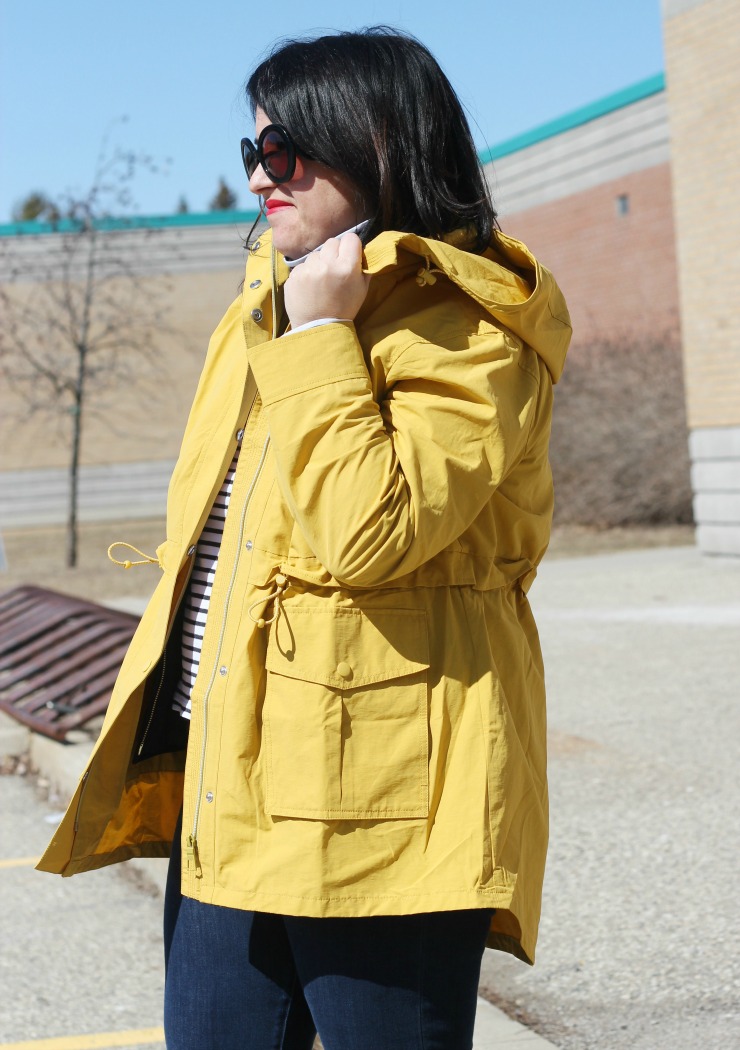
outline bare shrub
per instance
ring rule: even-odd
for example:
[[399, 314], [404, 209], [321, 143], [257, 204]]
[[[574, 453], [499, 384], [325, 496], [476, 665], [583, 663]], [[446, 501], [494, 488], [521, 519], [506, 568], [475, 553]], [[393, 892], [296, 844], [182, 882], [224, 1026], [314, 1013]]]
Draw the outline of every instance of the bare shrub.
[[558, 524], [581, 524], [601, 527], [692, 522], [688, 446], [681, 355], [676, 335], [670, 335], [622, 342], [603, 340], [571, 350], [563, 378], [556, 388], [551, 445], [551, 455], [556, 495], [555, 520]]

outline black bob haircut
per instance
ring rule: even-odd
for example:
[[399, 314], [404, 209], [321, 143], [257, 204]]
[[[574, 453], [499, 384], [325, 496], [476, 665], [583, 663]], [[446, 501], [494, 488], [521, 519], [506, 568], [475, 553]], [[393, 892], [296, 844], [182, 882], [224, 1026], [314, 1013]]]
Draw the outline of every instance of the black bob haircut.
[[285, 125], [296, 143], [313, 158], [348, 176], [357, 189], [369, 225], [362, 240], [368, 241], [384, 230], [398, 230], [436, 239], [464, 226], [475, 230], [477, 251], [485, 250], [498, 227], [496, 214], [462, 106], [444, 72], [426, 47], [414, 38], [383, 25], [356, 31], [278, 43], [272, 53], [252, 72], [245, 89], [253, 112], [259, 106], [272, 122]]

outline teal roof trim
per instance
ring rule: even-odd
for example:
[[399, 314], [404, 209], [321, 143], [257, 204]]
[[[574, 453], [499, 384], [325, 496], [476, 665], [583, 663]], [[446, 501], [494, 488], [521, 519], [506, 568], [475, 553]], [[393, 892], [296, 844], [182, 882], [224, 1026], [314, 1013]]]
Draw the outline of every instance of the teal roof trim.
[[660, 73], [580, 108], [559, 118], [536, 127], [531, 130], [508, 139], [479, 154], [482, 165], [486, 164], [596, 119], [600, 117], [658, 93], [665, 89], [665, 75]]
[[[257, 219], [258, 211], [222, 211], [202, 213], [191, 213], [156, 216], [107, 217], [96, 221], [95, 227], [102, 230], [153, 229], [252, 224]], [[0, 225], [0, 236], [32, 235], [74, 232], [80, 229], [80, 224], [72, 220], [63, 219], [56, 223], [44, 221], [27, 221]]]

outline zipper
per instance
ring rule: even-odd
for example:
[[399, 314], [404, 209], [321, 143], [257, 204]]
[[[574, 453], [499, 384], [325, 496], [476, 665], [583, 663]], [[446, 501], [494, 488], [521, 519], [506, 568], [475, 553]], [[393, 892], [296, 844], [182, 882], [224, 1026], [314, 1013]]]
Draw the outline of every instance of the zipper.
[[89, 776], [90, 770], [88, 767], [83, 774], [81, 780], [81, 792], [76, 809], [74, 823], [74, 833], [77, 834], [79, 827], [79, 820], [80, 812]]
[[164, 684], [167, 662], [167, 648], [180, 606], [185, 596], [194, 565], [196, 546], [189, 548], [190, 565], [186, 579], [183, 585], [177, 602], [174, 608], [170, 613], [171, 621], [164, 644], [162, 658], [162, 670], [156, 692], [152, 704], [149, 717], [137, 751], [137, 757], [141, 756], [152, 724], [157, 704]]
[[225, 634], [230, 602], [232, 597], [243, 539], [247, 513], [257, 482], [265, 461], [270, 440], [269, 433], [265, 440], [259, 461], [244, 502], [240, 520], [237, 551], [226, 596], [216, 654], [210, 679], [204, 694], [203, 705], [203, 727], [197, 790], [194, 816], [191, 832], [186, 841], [185, 852], [188, 870], [195, 867], [196, 872], [200, 872], [197, 854], [197, 833], [202, 800], [207, 743], [207, 725], [208, 701], [216, 676], [220, 660], [221, 649]]
[[167, 645], [169, 641], [169, 636], [165, 643], [162, 660], [162, 669], [159, 682], [151, 708], [149, 717], [137, 751], [137, 757], [141, 757], [153, 719], [157, 704], [164, 682], [166, 670], [167, 658]]

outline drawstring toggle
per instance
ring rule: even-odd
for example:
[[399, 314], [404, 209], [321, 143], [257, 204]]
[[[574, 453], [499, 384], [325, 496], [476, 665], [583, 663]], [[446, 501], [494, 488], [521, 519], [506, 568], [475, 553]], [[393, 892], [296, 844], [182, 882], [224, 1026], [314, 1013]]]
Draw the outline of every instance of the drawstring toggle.
[[[250, 617], [256, 624], [258, 628], [263, 629], [268, 625], [276, 622], [280, 615], [281, 609], [281, 599], [291, 584], [288, 577], [279, 572], [274, 579], [275, 589], [269, 594], [265, 598], [259, 599], [250, 605], [248, 609], [248, 613]], [[262, 616], [255, 616], [253, 611], [263, 606], [267, 605], [274, 600], [274, 609], [273, 614], [269, 619]]]
[[[152, 564], [159, 565], [158, 558], [147, 555], [134, 546], [124, 541], [116, 541], [110, 545], [107, 551], [108, 558], [115, 564], [127, 569], [137, 565]], [[112, 553], [114, 548], [121, 546], [139, 555], [141, 560], [119, 560]]]

